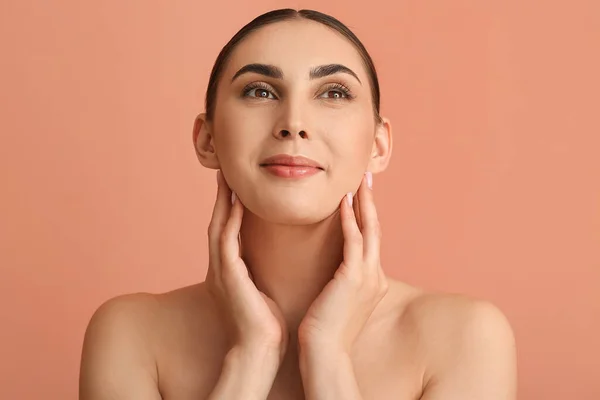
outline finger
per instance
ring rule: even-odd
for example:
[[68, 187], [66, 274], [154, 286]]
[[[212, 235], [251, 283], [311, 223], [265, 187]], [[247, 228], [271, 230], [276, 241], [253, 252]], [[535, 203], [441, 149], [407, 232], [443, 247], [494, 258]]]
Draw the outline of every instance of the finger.
[[208, 230], [209, 242], [209, 247], [210, 265], [219, 266], [220, 254], [220, 248], [219, 244], [220, 238], [228, 220], [231, 206], [231, 191], [222, 176], [222, 172], [218, 169], [217, 174], [217, 179], [218, 185], [217, 194]]
[[220, 244], [221, 246], [221, 260], [223, 264], [223, 268], [228, 267], [233, 267], [237, 265], [236, 261], [240, 258], [240, 245], [238, 240], [243, 217], [243, 206], [235, 194], [233, 196], [234, 202], [231, 208], [229, 217], [222, 233]]
[[366, 173], [357, 195], [360, 202], [360, 211], [362, 218], [362, 232], [364, 245], [363, 248], [363, 256], [368, 265], [374, 269], [378, 267], [379, 263], [380, 247], [381, 235], [380, 226], [375, 205], [372, 191], [368, 186], [367, 176]]
[[342, 200], [340, 207], [340, 215], [344, 240], [344, 250], [343, 248], [344, 261], [349, 267], [353, 265], [360, 264], [362, 260], [363, 248], [363, 238], [358, 226], [355, 214], [352, 206], [350, 203], [352, 200], [352, 193], [348, 193]]
[[360, 231], [362, 232], [363, 227], [362, 224], [362, 220], [360, 210], [360, 200], [358, 197], [358, 192], [354, 195], [353, 200], [353, 210], [356, 217], [357, 224]]

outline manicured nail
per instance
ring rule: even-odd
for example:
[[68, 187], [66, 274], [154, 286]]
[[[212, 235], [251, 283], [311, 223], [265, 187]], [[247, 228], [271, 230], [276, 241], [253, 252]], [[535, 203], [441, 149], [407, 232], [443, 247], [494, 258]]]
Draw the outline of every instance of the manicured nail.
[[349, 206], [352, 206], [353, 202], [353, 196], [351, 192], [349, 193], [347, 193], [346, 197], [346, 201]]
[[367, 185], [369, 188], [370, 189], [372, 189], [373, 183], [372, 177], [372, 173], [368, 171], [365, 173], [366, 177]]
[[232, 191], [231, 200], [232, 205], [235, 204], [236, 196], [235, 192]]

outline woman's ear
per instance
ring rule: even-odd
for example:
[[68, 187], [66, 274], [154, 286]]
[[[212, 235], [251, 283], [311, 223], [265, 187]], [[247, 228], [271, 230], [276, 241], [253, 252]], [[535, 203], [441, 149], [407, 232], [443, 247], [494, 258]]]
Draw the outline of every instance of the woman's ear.
[[220, 164], [215, 151], [214, 144], [214, 138], [210, 123], [206, 118], [206, 114], [202, 113], [197, 116], [194, 123], [193, 132], [193, 141], [197, 157], [200, 162], [204, 167], [212, 169], [220, 169]]
[[391, 158], [393, 141], [392, 138], [392, 130], [390, 120], [383, 117], [381, 122], [377, 124], [373, 146], [370, 161], [367, 170], [373, 173], [378, 173], [384, 171], [387, 167]]

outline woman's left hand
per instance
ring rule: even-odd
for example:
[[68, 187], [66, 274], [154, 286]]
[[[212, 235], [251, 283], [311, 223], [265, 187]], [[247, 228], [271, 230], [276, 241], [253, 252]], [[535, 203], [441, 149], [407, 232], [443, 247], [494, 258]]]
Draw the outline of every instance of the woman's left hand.
[[341, 201], [340, 214], [344, 238], [343, 261], [330, 281], [309, 308], [298, 329], [298, 340], [301, 351], [331, 352], [336, 351], [349, 355], [354, 342], [374, 310], [387, 293], [388, 283], [380, 264], [380, 245], [381, 233], [372, 193], [372, 176], [367, 171], [353, 200], [351, 192]]

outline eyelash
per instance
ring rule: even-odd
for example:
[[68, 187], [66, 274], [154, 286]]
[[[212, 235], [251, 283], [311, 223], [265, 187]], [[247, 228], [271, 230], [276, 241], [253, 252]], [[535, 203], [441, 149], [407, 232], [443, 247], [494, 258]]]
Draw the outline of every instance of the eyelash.
[[[324, 90], [322, 94], [334, 90], [336, 90], [342, 93], [344, 97], [336, 99], [334, 98], [329, 98], [332, 100], [349, 100], [354, 99], [354, 96], [350, 90], [344, 85], [340, 83], [332, 83]], [[262, 82], [254, 82], [245, 86], [242, 92], [242, 96], [246, 97], [251, 90], [255, 89], [259, 89], [267, 91], [274, 95], [272, 88], [268, 85]]]
[[325, 91], [325, 93], [332, 90], [337, 90], [341, 92], [342, 92], [345, 97], [345, 98], [350, 100], [354, 98], [353, 94], [352, 93], [349, 88], [348, 88], [344, 85], [340, 83], [333, 83], [329, 85], [329, 86]]

